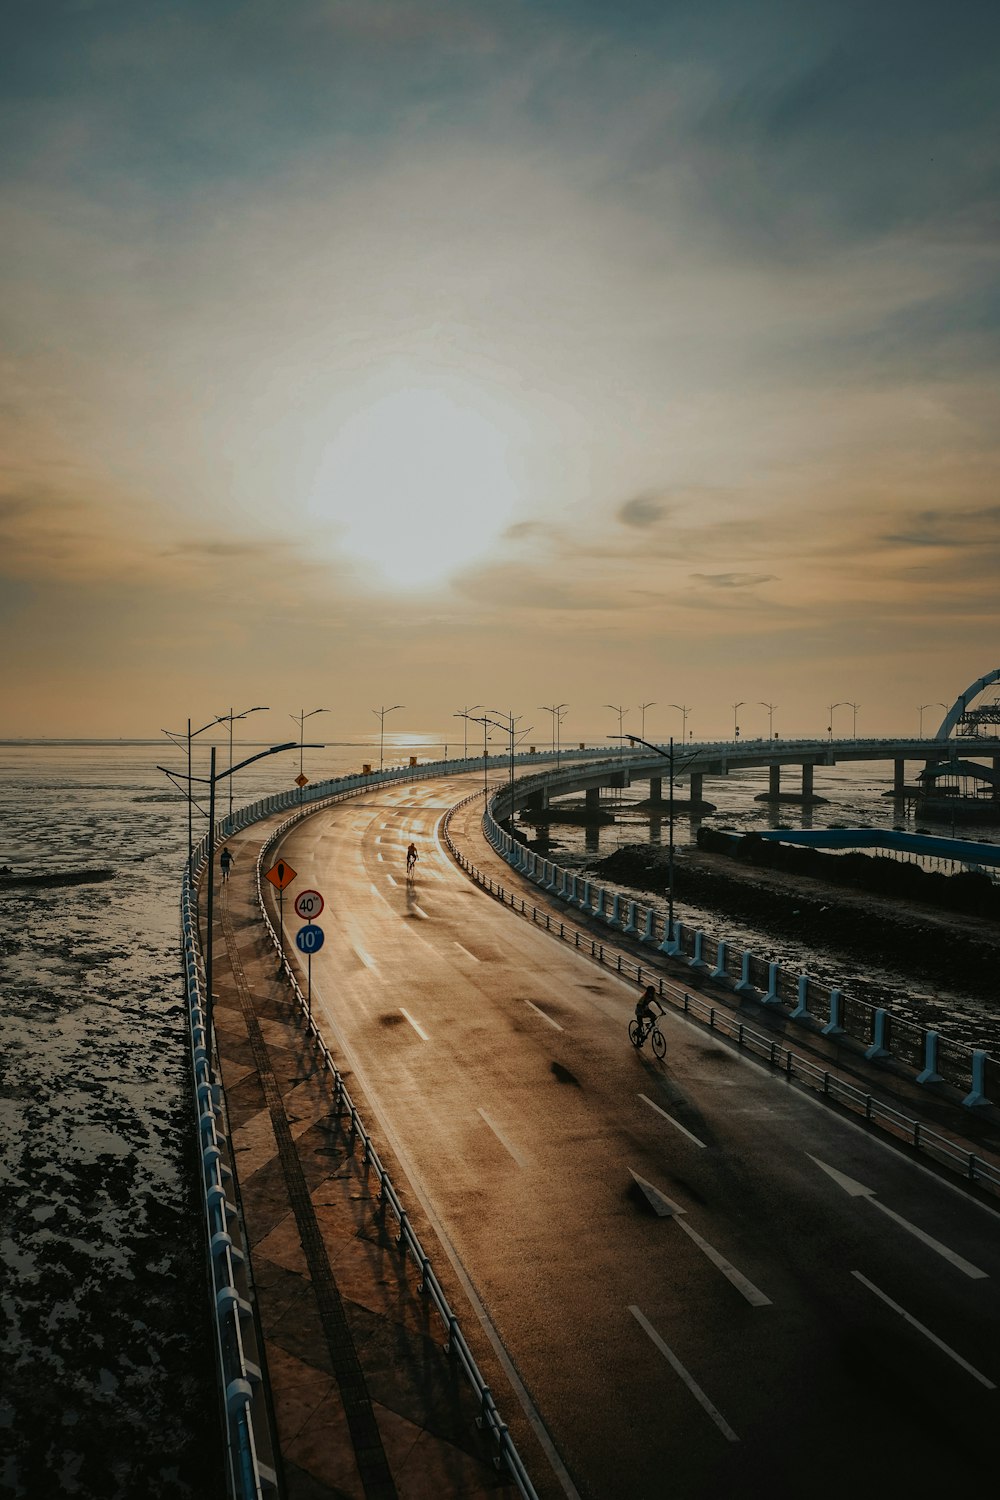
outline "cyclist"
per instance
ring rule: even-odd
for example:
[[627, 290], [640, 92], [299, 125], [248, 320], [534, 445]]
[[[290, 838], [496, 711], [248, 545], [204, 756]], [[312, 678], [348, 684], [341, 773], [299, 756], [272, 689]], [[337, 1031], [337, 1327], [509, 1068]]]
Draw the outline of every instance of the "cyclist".
[[638, 1045], [642, 1045], [646, 1035], [657, 1017], [665, 1013], [664, 1008], [657, 998], [655, 989], [653, 985], [647, 985], [635, 1006], [635, 1017], [640, 1029], [641, 1040]]
[[408, 847], [406, 855], [406, 871], [408, 875], [412, 873], [418, 858], [418, 853], [415, 843], [411, 841]]

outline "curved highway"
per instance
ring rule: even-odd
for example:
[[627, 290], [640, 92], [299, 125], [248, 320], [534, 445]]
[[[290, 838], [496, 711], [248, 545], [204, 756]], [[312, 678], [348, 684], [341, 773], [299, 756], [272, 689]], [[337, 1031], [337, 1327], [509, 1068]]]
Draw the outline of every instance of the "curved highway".
[[[552, 1472], [535, 1476], [540, 1492], [593, 1500], [860, 1494], [893, 1489], [920, 1494], [994, 1476], [1000, 1369], [1000, 1222], [996, 1215], [672, 1013], [661, 1022], [669, 1045], [663, 1064], [629, 1046], [626, 1030], [637, 992], [479, 892], [446, 855], [437, 832], [445, 810], [477, 787], [475, 776], [379, 788], [315, 814], [289, 833], [280, 851], [298, 873], [294, 890], [317, 887], [326, 897], [324, 949], [312, 961], [312, 1007], [331, 1045], [355, 1074], [376, 1128], [389, 1140], [494, 1340], [506, 1353], [517, 1395], [548, 1446]], [[455, 835], [485, 864], [480, 797], [455, 816]], [[412, 882], [405, 876], [405, 849], [413, 838], [421, 855]], [[286, 907], [286, 943], [298, 924]], [[503, 1410], [515, 1396], [494, 1391]]]

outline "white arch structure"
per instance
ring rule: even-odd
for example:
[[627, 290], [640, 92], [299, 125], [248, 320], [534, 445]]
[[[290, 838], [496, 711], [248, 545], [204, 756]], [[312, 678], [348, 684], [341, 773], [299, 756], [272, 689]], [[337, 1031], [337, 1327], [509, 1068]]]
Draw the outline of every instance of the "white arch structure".
[[936, 739], [947, 739], [968, 707], [971, 700], [977, 697], [986, 687], [1000, 679], [1000, 669], [995, 669], [974, 682], [956, 701], [945, 717], [936, 735]]

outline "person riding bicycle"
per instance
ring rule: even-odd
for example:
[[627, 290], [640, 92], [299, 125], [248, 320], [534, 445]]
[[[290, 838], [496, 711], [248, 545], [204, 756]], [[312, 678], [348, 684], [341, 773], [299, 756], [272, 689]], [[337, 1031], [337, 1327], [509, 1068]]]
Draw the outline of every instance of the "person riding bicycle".
[[664, 1014], [664, 1009], [657, 998], [655, 989], [653, 985], [647, 985], [636, 1005], [635, 1016], [640, 1027], [644, 1032], [650, 1028], [657, 1017]]
[[411, 842], [408, 847], [406, 857], [406, 870], [408, 874], [412, 873], [418, 858], [418, 853], [415, 843]]

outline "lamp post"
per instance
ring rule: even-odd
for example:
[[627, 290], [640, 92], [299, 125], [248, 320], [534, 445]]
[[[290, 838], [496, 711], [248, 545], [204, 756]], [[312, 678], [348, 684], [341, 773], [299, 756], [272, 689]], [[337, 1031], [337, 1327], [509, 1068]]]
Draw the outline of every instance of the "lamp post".
[[833, 717], [835, 708], [841, 706], [846, 706], [846, 701], [842, 701], [828, 705], [828, 733], [831, 741], [833, 737]]
[[857, 714], [860, 704], [845, 700], [844, 706], [850, 707], [853, 712], [853, 716], [852, 739], [857, 740]]
[[388, 713], [406, 706], [401, 704], [398, 704], [387, 707], [382, 705], [379, 709], [370, 710], [380, 719], [380, 761], [379, 770], [382, 771], [384, 762], [384, 757], [383, 753], [384, 745], [384, 718]]
[[[187, 786], [186, 793], [188, 805], [188, 872], [190, 878], [193, 861], [193, 813], [191, 784], [193, 780], [192, 773], [192, 739], [223, 721], [219, 716], [192, 732], [190, 717], [187, 721], [186, 741], [187, 747]], [[175, 743], [183, 738], [180, 733], [164, 729], [162, 732]]]
[[565, 702], [555, 705], [541, 705], [540, 709], [549, 713], [552, 717], [552, 748], [555, 759], [556, 769], [558, 770], [560, 762], [561, 744], [560, 732], [561, 724], [568, 706]]
[[616, 705], [606, 704], [606, 706], [618, 715], [619, 727], [619, 734], [617, 737], [620, 742], [620, 759], [624, 760], [624, 736], [622, 731], [623, 719], [629, 710], [620, 705]]
[[[667, 942], [673, 942], [674, 908], [673, 888], [674, 862], [674, 803], [675, 767], [674, 738], [670, 737], [668, 751], [635, 736], [630, 737], [637, 740], [655, 753], [668, 759], [669, 766], [668, 829], [668, 909]], [[685, 769], [697, 758], [697, 754], [691, 754], [676, 770], [681, 771]]]
[[[304, 744], [303, 746], [304, 724], [306, 719], [318, 713], [332, 711], [323, 707], [306, 712], [303, 708], [298, 715], [290, 714], [294, 722], [299, 723], [300, 735], [300, 757], [299, 778], [304, 776], [303, 764], [304, 764], [303, 756]], [[298, 789], [300, 802], [302, 800], [304, 785], [300, 782]]]
[[514, 716], [512, 709], [505, 714], [503, 710], [493, 708], [488, 711], [496, 714], [504, 721], [500, 723], [491, 720], [487, 721], [509, 735], [509, 760], [510, 816], [512, 829], [514, 818], [513, 794], [515, 733], [521, 741], [531, 730], [533, 726], [527, 726], [524, 730], [516, 731], [517, 719], [523, 716]]
[[744, 705], [744, 700], [732, 704], [734, 715], [734, 742], [739, 740], [739, 736], [738, 709]]
[[[255, 706], [236, 714], [231, 706], [228, 715], [220, 715], [217, 722], [229, 722], [229, 767], [232, 768], [233, 762], [233, 725], [235, 720], [245, 719], [250, 714], [260, 711], [269, 711], [267, 706]], [[233, 792], [234, 782], [230, 776], [229, 785], [229, 799], [228, 822], [231, 827], [233, 812]]]
[[682, 713], [682, 743], [686, 743], [687, 739], [686, 722], [690, 710], [689, 706], [673, 703], [668, 706], [673, 707]]
[[758, 700], [761, 706], [763, 706], [768, 710], [769, 722], [769, 740], [773, 740], [773, 713], [778, 705]]
[[652, 701], [638, 704], [641, 715], [640, 735], [644, 737], [645, 729], [644, 722], [645, 716], [645, 712], [648, 707], [655, 706], [655, 700], [650, 700]]
[[216, 773], [216, 746], [211, 747], [209, 778], [191, 777], [179, 778], [177, 774], [166, 767], [158, 766], [175, 784], [180, 779], [191, 781], [209, 785], [208, 885], [207, 898], [205, 958], [206, 1008], [206, 1052], [211, 1060], [214, 1007], [213, 985], [214, 933], [214, 863], [216, 836], [215, 816], [217, 783], [257, 760], [295, 748], [297, 743], [293, 741], [268, 748], [220, 772]]
[[939, 706], [947, 710], [949, 705], [939, 702], [932, 702], [918, 706], [919, 720], [919, 737], [923, 739], [922, 722], [923, 712], [928, 708], [934, 706]]
[[461, 717], [466, 721], [465, 725], [464, 742], [464, 758], [468, 760], [468, 723], [470, 720], [470, 716], [476, 709], [484, 707], [480, 704], [466, 706], [460, 711], [457, 712], [452, 716]]

